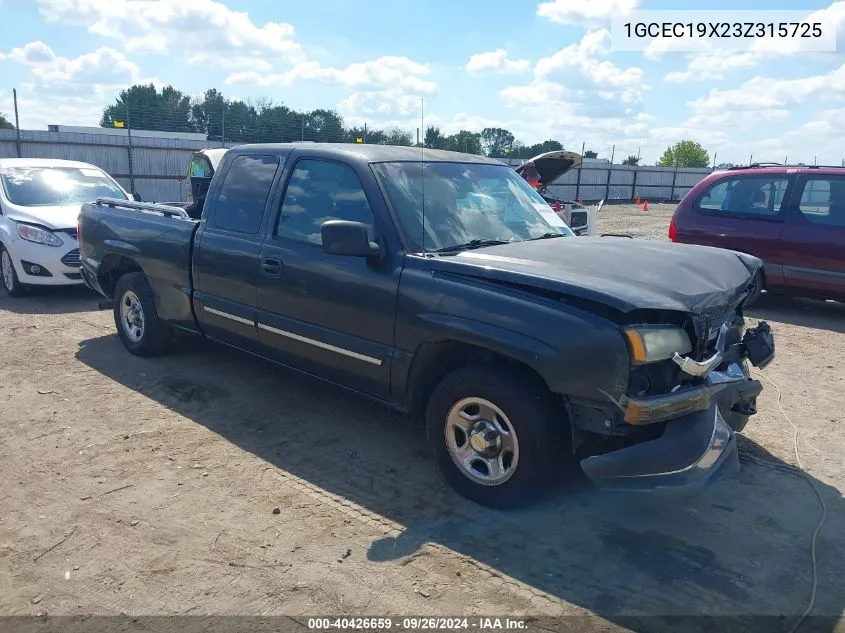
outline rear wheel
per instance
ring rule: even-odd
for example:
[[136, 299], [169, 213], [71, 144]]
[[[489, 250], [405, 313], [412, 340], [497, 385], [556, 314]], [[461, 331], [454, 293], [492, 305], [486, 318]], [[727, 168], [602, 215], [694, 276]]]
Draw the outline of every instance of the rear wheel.
[[153, 356], [164, 352], [168, 338], [167, 331], [159, 319], [152, 293], [145, 275], [139, 271], [121, 276], [116, 285], [114, 295], [115, 299], [113, 309], [115, 323], [121, 340], [128, 351], [139, 356]]
[[427, 408], [426, 423], [428, 442], [443, 475], [449, 485], [464, 497], [485, 506], [505, 508], [529, 502], [543, 494], [574, 459], [566, 441], [567, 420], [563, 414], [556, 418], [550, 395], [545, 387], [506, 370], [493, 367], [464, 367], [456, 370], [445, 377], [432, 394]]
[[11, 256], [6, 248], [0, 244], [0, 273], [2, 276], [3, 285], [8, 295], [12, 297], [19, 297], [25, 293], [25, 286], [19, 280], [15, 271]]

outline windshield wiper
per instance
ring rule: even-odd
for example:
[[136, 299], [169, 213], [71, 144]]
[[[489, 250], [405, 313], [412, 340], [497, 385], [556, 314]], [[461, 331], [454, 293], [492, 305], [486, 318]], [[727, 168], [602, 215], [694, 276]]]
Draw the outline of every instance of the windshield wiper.
[[532, 241], [545, 239], [549, 239], [561, 237], [566, 237], [566, 234], [562, 233], [555, 233], [549, 232], [535, 238], [532, 238], [528, 241]]
[[441, 253], [454, 252], [474, 249], [489, 246], [501, 245], [511, 243], [507, 241], [491, 239], [474, 239], [462, 244], [454, 245], [433, 250], [434, 253]]

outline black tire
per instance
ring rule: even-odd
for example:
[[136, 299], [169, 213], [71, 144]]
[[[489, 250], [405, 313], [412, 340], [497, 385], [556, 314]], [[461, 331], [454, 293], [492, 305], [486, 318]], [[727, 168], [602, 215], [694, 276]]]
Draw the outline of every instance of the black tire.
[[19, 297], [24, 295], [27, 289], [25, 285], [20, 282], [13, 264], [10, 253], [7, 252], [5, 246], [0, 243], [0, 267], [2, 267], [2, 257], [8, 257], [11, 268], [11, 279], [7, 280], [5, 275], [2, 272], [2, 268], [0, 268], [0, 280], [2, 280], [2, 285], [8, 296], [13, 297]]
[[[496, 508], [511, 508], [531, 502], [543, 495], [566, 472], [576, 463], [570, 449], [568, 421], [562, 407], [554, 407], [551, 395], [543, 385], [516, 372], [490, 365], [483, 367], [462, 367], [447, 375], [434, 390], [426, 409], [426, 429], [427, 439], [441, 472], [447, 483], [462, 496], [481, 505]], [[478, 484], [458, 466], [447, 447], [447, 420], [452, 409], [467, 398], [481, 398], [494, 405], [507, 417], [506, 421], [516, 435], [518, 446], [518, 459], [511, 478], [495, 485]]]
[[[145, 275], [139, 271], [123, 275], [117, 282], [114, 293], [113, 315], [116, 327], [121, 340], [128, 351], [135, 355], [145, 357], [160, 355], [166, 350], [169, 337], [168, 331], [159, 319], [152, 292]], [[136, 304], [140, 306], [141, 325], [139, 329], [137, 323], [137, 312], [134, 313], [135, 321], [134, 328], [129, 317], [124, 324], [123, 309]]]

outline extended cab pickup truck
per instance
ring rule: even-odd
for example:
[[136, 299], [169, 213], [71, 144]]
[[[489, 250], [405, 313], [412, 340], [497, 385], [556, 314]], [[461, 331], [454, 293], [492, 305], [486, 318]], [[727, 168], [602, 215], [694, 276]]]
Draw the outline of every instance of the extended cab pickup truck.
[[562, 478], [584, 474], [601, 488], [672, 491], [697, 489], [739, 468], [735, 436], [753, 413], [762, 385], [750, 377], [749, 364], [763, 367], [774, 357], [774, 340], [765, 322], [746, 330], [743, 310], [758, 294], [761, 261], [745, 254], [709, 247], [595, 237], [577, 238], [523, 177], [494, 160], [460, 153], [374, 145], [269, 144], [240, 146], [226, 152], [205, 194], [190, 209], [103, 198], [83, 206], [78, 220], [83, 280], [113, 302], [114, 321], [122, 342], [131, 353], [146, 356], [164, 352], [169, 336], [179, 329], [228, 344], [424, 417], [430, 448], [446, 480], [462, 495], [481, 504], [503, 507], [526, 501]]

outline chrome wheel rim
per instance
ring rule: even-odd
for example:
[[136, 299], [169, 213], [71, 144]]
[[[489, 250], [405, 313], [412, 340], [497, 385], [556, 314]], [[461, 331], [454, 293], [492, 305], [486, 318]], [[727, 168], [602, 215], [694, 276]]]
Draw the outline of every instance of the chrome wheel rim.
[[515, 474], [519, 458], [519, 448], [517, 436], [508, 418], [501, 409], [488, 400], [476, 396], [459, 400], [448, 413], [445, 425], [445, 440], [448, 453], [463, 475], [476, 483], [487, 486], [496, 486], [504, 484]]
[[14, 285], [14, 274], [11, 259], [7, 251], [3, 248], [0, 265], [2, 268], [2, 274], [5, 287], [8, 292], [12, 292]]
[[124, 331], [127, 336], [132, 342], [137, 343], [143, 338], [145, 322], [143, 309], [140, 300], [134, 292], [130, 291], [125, 291], [121, 298], [120, 307], [121, 324]]

